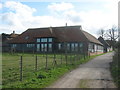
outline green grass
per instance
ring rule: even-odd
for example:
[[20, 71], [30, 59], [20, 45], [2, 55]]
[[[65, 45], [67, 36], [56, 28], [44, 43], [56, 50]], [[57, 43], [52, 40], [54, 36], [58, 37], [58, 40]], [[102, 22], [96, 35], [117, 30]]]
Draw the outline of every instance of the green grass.
[[43, 88], [49, 85], [61, 76], [67, 72], [75, 68], [80, 64], [84, 63], [99, 55], [95, 55], [90, 57], [91, 58], [86, 57], [84, 60], [82, 55], [74, 55], [72, 54], [68, 55], [67, 60], [67, 66], [66, 63], [65, 56], [63, 53], [62, 58], [62, 65], [61, 62], [61, 54], [57, 54], [56, 57], [57, 64], [55, 67], [53, 64], [53, 54], [49, 54], [48, 57], [48, 66], [46, 70], [45, 68], [46, 64], [46, 59], [45, 55], [39, 54], [36, 56], [38, 56], [38, 69], [39, 70], [35, 71], [35, 57], [36, 55], [32, 54], [24, 54], [23, 57], [23, 79], [24, 80], [20, 81], [19, 66], [20, 56], [23, 54], [19, 53], [15, 54], [3, 53], [2, 58], [2, 80], [3, 83], [2, 87], [5, 88]]

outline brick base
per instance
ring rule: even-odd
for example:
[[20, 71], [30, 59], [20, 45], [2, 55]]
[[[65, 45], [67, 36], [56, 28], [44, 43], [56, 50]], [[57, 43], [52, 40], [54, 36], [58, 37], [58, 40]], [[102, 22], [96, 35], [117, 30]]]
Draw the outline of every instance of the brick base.
[[90, 56], [95, 55], [102, 54], [104, 52], [93, 52], [95, 53], [90, 53]]

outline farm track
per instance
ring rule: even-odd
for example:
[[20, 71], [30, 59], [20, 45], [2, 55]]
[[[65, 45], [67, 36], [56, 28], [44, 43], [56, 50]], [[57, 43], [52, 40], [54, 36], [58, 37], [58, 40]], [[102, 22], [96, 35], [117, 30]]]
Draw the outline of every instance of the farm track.
[[85, 64], [80, 65], [77, 69], [71, 71], [63, 76], [50, 86], [46, 88], [116, 88], [115, 84], [113, 82], [113, 78], [112, 80], [111, 74], [109, 70], [109, 66], [110, 68], [109, 64], [112, 60], [113, 53], [107, 53], [107, 54], [100, 56], [97, 57], [93, 59]]

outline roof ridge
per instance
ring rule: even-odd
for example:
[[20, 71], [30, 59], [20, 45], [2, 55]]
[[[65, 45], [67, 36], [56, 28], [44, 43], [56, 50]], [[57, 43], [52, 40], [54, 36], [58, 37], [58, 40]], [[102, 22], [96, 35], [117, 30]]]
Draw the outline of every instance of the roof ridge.
[[[51, 27], [54, 28], [62, 28], [67, 27], [65, 26], [56, 26], [54, 27], [50, 26], [50, 27], [46, 27], [34, 28], [28, 28], [28, 30], [39, 29], [49, 29]], [[66, 26], [68, 27], [81, 27], [81, 25], [74, 25], [76, 26]]]

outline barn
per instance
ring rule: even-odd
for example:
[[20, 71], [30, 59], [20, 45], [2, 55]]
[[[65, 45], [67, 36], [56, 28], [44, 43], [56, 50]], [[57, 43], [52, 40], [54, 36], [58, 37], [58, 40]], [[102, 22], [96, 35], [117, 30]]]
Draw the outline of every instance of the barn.
[[17, 52], [32, 52], [43, 53], [47, 52], [48, 53], [52, 53], [57, 52], [55, 53], [69, 52], [67, 53], [76, 52], [90, 54], [92, 55], [95, 54], [103, 53], [103, 44], [92, 35], [87, 32], [81, 29], [83, 28], [79, 25], [80, 26], [68, 26], [54, 27], [36, 28], [31, 28], [27, 30], [15, 38], [10, 41], [11, 49], [13, 49]]

